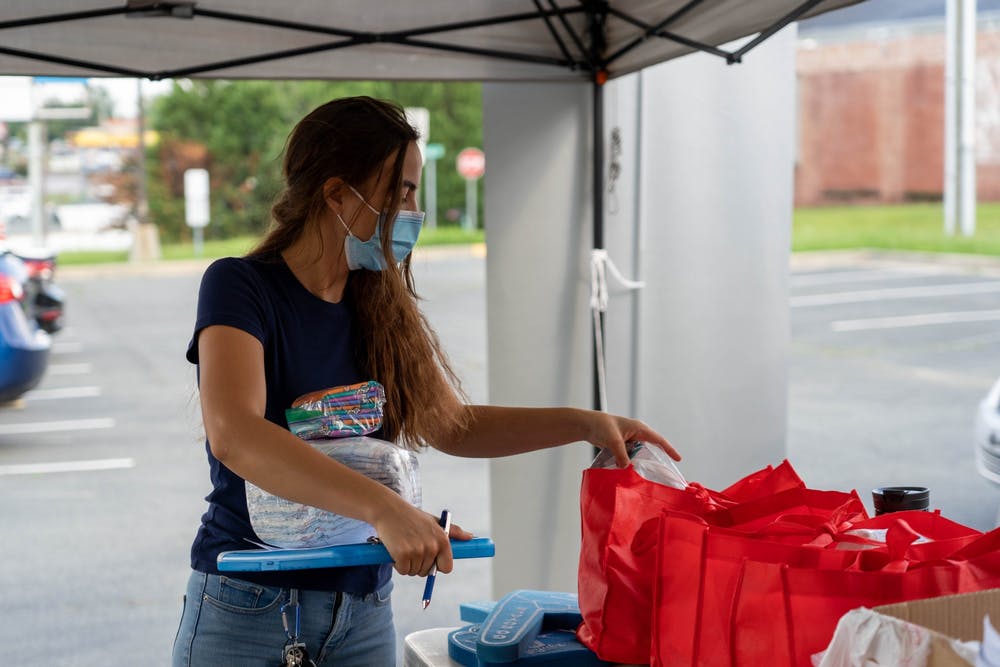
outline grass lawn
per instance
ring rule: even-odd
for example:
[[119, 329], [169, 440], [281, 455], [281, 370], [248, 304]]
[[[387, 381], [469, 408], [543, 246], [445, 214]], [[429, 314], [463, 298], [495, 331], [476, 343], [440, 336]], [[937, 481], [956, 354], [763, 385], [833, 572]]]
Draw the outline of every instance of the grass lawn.
[[978, 204], [975, 236], [967, 238], [958, 233], [953, 236], [945, 236], [943, 209], [941, 203], [883, 206], [856, 206], [801, 208], [794, 211], [792, 242], [794, 251], [845, 249], [876, 249], [1000, 255], [1000, 203], [988, 202]]
[[[943, 229], [943, 211], [941, 203], [880, 206], [853, 206], [801, 208], [793, 212], [793, 251], [856, 249], [873, 249], [976, 254], [1000, 256], [1000, 203], [988, 202], [978, 204], [976, 234], [969, 239], [961, 235], [945, 236]], [[484, 231], [467, 232], [456, 226], [451, 225], [422, 231], [418, 246], [452, 245], [484, 242]], [[253, 246], [257, 238], [248, 236], [225, 240], [209, 240], [204, 243], [203, 258], [243, 255]], [[127, 252], [63, 252], [59, 258], [60, 264], [123, 262], [128, 260]], [[165, 260], [191, 259], [195, 257], [191, 242], [162, 245], [162, 255]]]
[[[467, 232], [456, 226], [443, 226], [433, 230], [427, 229], [422, 231], [418, 242], [418, 246], [452, 245], [475, 243], [481, 243], [486, 239], [483, 230]], [[260, 238], [253, 236], [243, 236], [225, 240], [208, 240], [204, 242], [202, 257], [211, 258], [244, 255]], [[124, 251], [67, 251], [59, 254], [59, 264], [66, 265], [124, 262], [128, 260], [128, 252]], [[189, 243], [165, 243], [160, 246], [163, 260], [195, 259], [193, 244]]]

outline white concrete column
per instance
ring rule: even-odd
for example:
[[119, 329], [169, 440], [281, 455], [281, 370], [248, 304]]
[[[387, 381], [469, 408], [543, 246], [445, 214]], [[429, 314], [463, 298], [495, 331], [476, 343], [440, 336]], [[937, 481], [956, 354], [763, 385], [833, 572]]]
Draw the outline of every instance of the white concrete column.
[[[642, 100], [637, 113], [633, 96], [619, 95], [625, 143], [642, 152], [636, 219], [609, 217], [608, 249], [625, 274], [647, 282], [635, 305], [627, 294], [613, 300], [608, 316], [609, 382], [616, 388], [612, 411], [630, 409], [627, 393], [634, 386], [638, 415], [671, 440], [685, 455], [680, 467], [687, 477], [718, 489], [761, 466], [784, 458], [787, 414], [788, 269], [793, 201], [795, 141], [795, 26], [779, 33], [747, 55], [743, 64], [728, 67], [714, 57], [698, 54], [645, 70], [641, 75]], [[636, 318], [639, 334], [618, 325]], [[625, 79], [618, 85], [635, 88], [639, 83]], [[639, 130], [626, 121], [639, 115]], [[624, 155], [622, 164], [629, 165], [633, 156]], [[636, 344], [638, 363], [630, 361]]]
[[[488, 378], [490, 403], [543, 407], [567, 405], [589, 408], [591, 393], [591, 336], [588, 324], [588, 253], [591, 239], [589, 171], [589, 84], [487, 84], [483, 86], [485, 151], [489, 164], [484, 187], [487, 248]], [[491, 462], [492, 533], [497, 544], [493, 595], [497, 598], [517, 588], [575, 591], [579, 541], [578, 507], [580, 474], [592, 458], [590, 446], [580, 444]]]
[[[612, 288], [607, 324], [609, 406], [612, 411], [641, 417], [673, 441], [686, 457], [680, 468], [690, 479], [720, 487], [767, 463], [779, 463], [785, 452], [788, 341], [787, 278], [793, 196], [795, 85], [795, 30], [790, 27], [750, 53], [741, 66], [727, 66], [718, 58], [696, 54], [611, 83], [607, 91], [607, 157], [619, 161], [620, 177], [607, 197], [607, 251], [626, 277], [644, 279], [648, 285], [637, 296]], [[591, 328], [588, 308], [589, 256], [591, 239], [589, 89], [585, 84], [489, 84], [484, 86], [484, 138], [490, 165], [486, 186], [489, 400], [497, 404], [590, 407], [592, 394]], [[497, 461], [491, 464], [492, 531], [498, 547], [494, 567], [494, 598], [517, 588], [575, 591], [579, 544], [579, 480], [592, 455], [588, 445], [575, 446]], [[616, 126], [621, 129], [621, 154], [610, 151], [610, 134]]]

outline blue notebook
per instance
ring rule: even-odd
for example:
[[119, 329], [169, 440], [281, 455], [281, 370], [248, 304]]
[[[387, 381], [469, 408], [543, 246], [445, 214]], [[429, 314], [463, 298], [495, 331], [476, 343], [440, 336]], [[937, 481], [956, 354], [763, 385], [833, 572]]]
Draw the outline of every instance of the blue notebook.
[[[220, 552], [217, 561], [218, 570], [231, 572], [248, 571], [279, 571], [392, 563], [392, 559], [383, 544], [363, 543], [303, 549], [261, 549]], [[458, 559], [491, 557], [495, 555], [495, 546], [491, 538], [477, 538], [467, 541], [451, 540], [453, 558]]]

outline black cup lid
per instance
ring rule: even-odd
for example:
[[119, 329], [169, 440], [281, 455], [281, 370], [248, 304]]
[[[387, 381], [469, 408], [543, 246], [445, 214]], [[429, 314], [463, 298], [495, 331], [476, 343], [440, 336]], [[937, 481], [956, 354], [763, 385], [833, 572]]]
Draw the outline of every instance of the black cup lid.
[[890, 512], [908, 510], [919, 510], [929, 508], [929, 489], [925, 487], [911, 486], [895, 486], [891, 487], [878, 487], [872, 491], [873, 501], [876, 512]]

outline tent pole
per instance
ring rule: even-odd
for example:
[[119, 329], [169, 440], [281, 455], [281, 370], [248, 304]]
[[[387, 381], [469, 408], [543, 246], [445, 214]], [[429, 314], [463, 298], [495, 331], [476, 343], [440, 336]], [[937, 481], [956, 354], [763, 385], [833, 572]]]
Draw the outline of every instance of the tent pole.
[[[592, 78], [592, 179], [593, 233], [592, 246], [595, 251], [605, 249], [604, 219], [604, 164], [605, 160], [604, 145], [604, 86], [608, 79], [604, 54], [606, 46], [606, 20], [609, 7], [607, 2], [600, 0], [583, 0], [587, 16], [587, 30], [589, 34], [589, 56]], [[593, 405], [595, 410], [607, 411], [605, 365], [605, 313], [598, 307], [592, 314], [593, 322]], [[592, 255], [590, 271], [594, 271]], [[600, 451], [595, 446], [595, 456]]]
[[[604, 230], [604, 203], [603, 180], [604, 158], [604, 86], [597, 72], [592, 83], [592, 135], [592, 180], [593, 234], [592, 245], [594, 249], [605, 249]], [[603, 341], [605, 321], [604, 312], [598, 312], [595, 319], [593, 385], [593, 406], [595, 410], [606, 410], [607, 406], [602, 404], [599, 365], [604, 362], [603, 351], [598, 344], [598, 333]]]
[[[605, 248], [604, 231], [604, 203], [603, 180], [604, 158], [604, 91], [603, 82], [600, 77], [601, 72], [596, 72], [592, 84], [592, 208], [593, 229], [592, 248], [597, 249]], [[605, 360], [603, 345], [605, 338], [605, 312], [598, 311], [593, 314], [593, 409], [606, 412], [607, 408], [603, 400], [601, 368]], [[594, 447], [595, 456], [600, 452], [600, 448]]]

